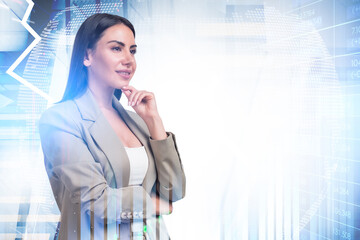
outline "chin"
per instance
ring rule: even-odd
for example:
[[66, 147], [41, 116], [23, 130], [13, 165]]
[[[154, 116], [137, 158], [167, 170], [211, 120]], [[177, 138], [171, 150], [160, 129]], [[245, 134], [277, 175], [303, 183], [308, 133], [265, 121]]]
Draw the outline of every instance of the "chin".
[[112, 87], [116, 89], [120, 89], [125, 86], [128, 86], [130, 83], [130, 79], [128, 80], [123, 80], [115, 82]]

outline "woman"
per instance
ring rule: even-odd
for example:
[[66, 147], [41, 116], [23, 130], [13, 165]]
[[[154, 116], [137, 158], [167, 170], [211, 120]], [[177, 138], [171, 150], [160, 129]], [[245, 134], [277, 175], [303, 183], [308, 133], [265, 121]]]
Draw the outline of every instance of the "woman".
[[[135, 31], [131, 23], [123, 17], [107, 14], [95, 14], [90, 17], [80, 26], [75, 39], [67, 86], [62, 100], [43, 113], [39, 123], [40, 133], [46, 168], [54, 195], [61, 213], [61, 221], [58, 239], [169, 239], [166, 228], [160, 216], [172, 212], [172, 203], [184, 197], [185, 193], [185, 177], [173, 133], [165, 132], [162, 121], [157, 110], [154, 94], [146, 91], [140, 91], [128, 85], [136, 70], [135, 52], [136, 54]], [[124, 110], [118, 100], [123, 93], [136, 113]]]

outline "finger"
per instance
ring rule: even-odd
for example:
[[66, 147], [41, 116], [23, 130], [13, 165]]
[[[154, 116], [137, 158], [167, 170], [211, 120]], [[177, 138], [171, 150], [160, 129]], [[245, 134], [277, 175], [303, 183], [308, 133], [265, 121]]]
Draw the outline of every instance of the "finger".
[[160, 198], [159, 201], [159, 207], [160, 205], [159, 212], [162, 214], [170, 214], [173, 210], [172, 203], [167, 201], [164, 201], [164, 200]]
[[131, 91], [129, 90], [121, 89], [122, 93], [124, 93], [124, 94], [128, 99], [131, 94]]
[[132, 92], [137, 90], [133, 87], [131, 86], [125, 86], [121, 88], [122, 91], [129, 100], [129, 96], [130, 97]]
[[156, 195], [152, 195], [151, 197], [153, 204], [154, 209], [155, 207], [156, 214], [159, 214], [159, 199]]
[[142, 102], [144, 101], [142, 100], [146, 100], [147, 96], [149, 96], [149, 93], [144, 91], [142, 92], [138, 95], [138, 97], [135, 101], [136, 105], [138, 105]]
[[146, 101], [154, 99], [155, 101], [155, 97], [153, 93], [151, 92], [144, 91], [145, 93], [142, 99], [141, 99], [139, 103], [142, 101]]
[[137, 89], [132, 86], [128, 85], [129, 86], [125, 86], [120, 89], [129, 90], [130, 92], [137, 91]]
[[131, 106], [132, 106], [133, 101], [134, 97], [138, 92], [137, 90], [132, 90], [131, 93], [128, 98], [128, 105]]
[[133, 106], [138, 105], [138, 100], [140, 96], [145, 92], [143, 91], [139, 91], [135, 93], [132, 99], [131, 106]]

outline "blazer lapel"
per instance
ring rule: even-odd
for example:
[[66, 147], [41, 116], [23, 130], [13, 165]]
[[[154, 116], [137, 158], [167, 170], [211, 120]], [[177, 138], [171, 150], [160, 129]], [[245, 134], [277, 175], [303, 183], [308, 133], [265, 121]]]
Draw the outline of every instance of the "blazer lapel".
[[92, 94], [88, 88], [85, 93], [81, 97], [74, 100], [76, 103], [83, 120], [92, 121], [88, 129], [92, 137], [103, 152], [106, 156], [113, 171], [115, 177], [116, 183], [116, 187], [119, 188], [124, 186], [128, 186], [129, 181], [130, 167], [129, 160], [125, 149], [123, 145], [100, 109]]
[[148, 168], [142, 184], [146, 191], [150, 193], [154, 183], [156, 179], [156, 170], [152, 152], [149, 140], [149, 134], [146, 126], [142, 126], [140, 125], [144, 125], [130, 116], [117, 99], [113, 95], [113, 106], [119, 113], [122, 118], [129, 128], [139, 140], [145, 148], [148, 158]]
[[[130, 164], [128, 156], [122, 143], [100, 109], [91, 92], [88, 88], [85, 93], [80, 97], [74, 100], [77, 106], [83, 120], [90, 121], [93, 123], [88, 126], [89, 133], [106, 156], [113, 171], [115, 178], [117, 188], [128, 186], [130, 174]], [[148, 169], [142, 185], [148, 193], [150, 193], [156, 179], [156, 169], [150, 144], [148, 139], [149, 134], [145, 124], [131, 117], [121, 105], [119, 101], [113, 95], [112, 103], [113, 107], [118, 111], [123, 120], [139, 140], [145, 148], [148, 156]]]

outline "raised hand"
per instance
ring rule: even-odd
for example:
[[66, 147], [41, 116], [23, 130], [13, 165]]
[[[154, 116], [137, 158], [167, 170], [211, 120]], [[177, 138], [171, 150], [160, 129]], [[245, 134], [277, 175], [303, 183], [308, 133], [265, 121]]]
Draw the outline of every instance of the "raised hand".
[[157, 117], [159, 115], [157, 109], [155, 98], [154, 94], [152, 92], [148, 92], [143, 90], [138, 90], [131, 86], [128, 86], [121, 89], [123, 93], [124, 93], [128, 100], [128, 105], [132, 107], [139, 116], [145, 120], [151, 118]]
[[167, 136], [161, 119], [158, 112], [154, 94], [143, 90], [138, 90], [131, 86], [128, 86], [120, 88], [128, 100], [128, 105], [132, 107], [139, 116], [144, 120], [148, 127], [150, 134], [153, 139], [158, 140], [165, 139]]

